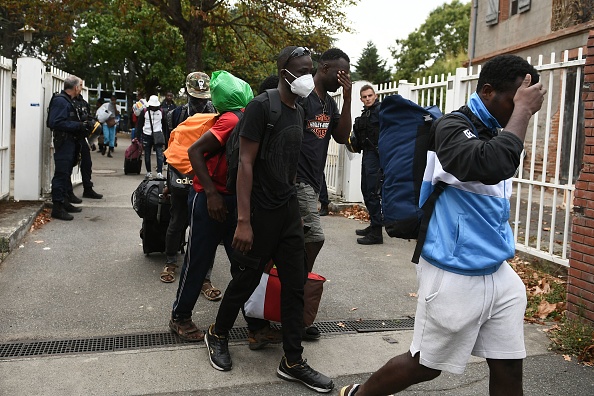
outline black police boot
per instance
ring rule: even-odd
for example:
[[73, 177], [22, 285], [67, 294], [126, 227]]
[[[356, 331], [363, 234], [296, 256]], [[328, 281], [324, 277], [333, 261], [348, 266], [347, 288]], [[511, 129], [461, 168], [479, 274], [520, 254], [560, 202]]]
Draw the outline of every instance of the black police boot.
[[78, 198], [73, 192], [69, 192], [68, 195], [68, 201], [71, 203], [78, 204], [82, 203], [82, 199]]
[[62, 203], [60, 202], [53, 202], [52, 212], [51, 213], [51, 217], [57, 219], [64, 220], [68, 221], [73, 220], [73, 216], [68, 213], [64, 208]]
[[112, 153], [114, 150], [114, 148], [113, 147], [109, 147], [109, 149], [107, 153], [107, 157], [111, 157], [109, 158], [113, 157], [112, 154]]
[[82, 208], [72, 205], [68, 200], [69, 199], [64, 199], [64, 203], [62, 205], [64, 210], [69, 213], [77, 213], [82, 211]]
[[103, 198], [103, 195], [98, 193], [94, 191], [92, 187], [90, 187], [84, 189], [83, 196], [85, 198], [95, 199], [99, 199]]
[[329, 213], [329, 209], [328, 205], [321, 205], [319, 212], [319, 215], [322, 216], [327, 216]]
[[356, 235], [363, 236], [365, 236], [371, 232], [372, 227], [370, 226], [367, 227], [363, 229], [358, 229], [355, 231]]
[[371, 227], [371, 231], [365, 236], [361, 238], [357, 238], [357, 243], [364, 245], [383, 244], [382, 226], [379, 227]]

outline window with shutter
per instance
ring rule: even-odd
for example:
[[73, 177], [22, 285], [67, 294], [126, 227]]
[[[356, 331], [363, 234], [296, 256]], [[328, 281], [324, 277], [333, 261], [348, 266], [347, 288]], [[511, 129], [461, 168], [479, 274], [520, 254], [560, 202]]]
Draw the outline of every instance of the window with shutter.
[[518, 0], [518, 9], [519, 13], [522, 13], [530, 10], [531, 0]]
[[487, 6], [486, 21], [487, 25], [494, 25], [498, 23], [499, 13], [499, 0], [488, 0]]

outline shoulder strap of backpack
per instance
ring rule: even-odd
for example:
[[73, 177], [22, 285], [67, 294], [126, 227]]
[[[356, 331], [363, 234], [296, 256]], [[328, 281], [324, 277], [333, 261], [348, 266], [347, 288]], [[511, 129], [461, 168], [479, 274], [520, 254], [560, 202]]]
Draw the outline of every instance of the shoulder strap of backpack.
[[160, 224], [161, 222], [161, 214], [165, 200], [163, 197], [163, 192], [165, 185], [165, 181], [161, 180], [158, 185], [158, 201], [157, 216], [157, 220]]
[[470, 119], [470, 118], [460, 111], [456, 110], [457, 111], [453, 111], [449, 114], [452, 114], [464, 119], [472, 128], [472, 130], [475, 136], [478, 138], [478, 132], [475, 125], [474, 124]]
[[[429, 223], [433, 213], [437, 199], [448, 185], [448, 184], [440, 180], [434, 187], [433, 191], [429, 196], [421, 208], [423, 212], [423, 217], [420, 225], [418, 238], [414, 253], [411, 261], [416, 264], [418, 264], [423, 246], [425, 241]], [[450, 113], [465, 119], [472, 128], [474, 134], [478, 139], [478, 132], [475, 126], [465, 114], [459, 111], [454, 111]]]
[[448, 184], [440, 180], [434, 187], [433, 191], [425, 202], [421, 208], [423, 212], [423, 216], [421, 222], [418, 235], [417, 242], [413, 256], [411, 261], [416, 264], [418, 264], [421, 253], [426, 237], [428, 227], [437, 199], [447, 186]]
[[261, 159], [265, 159], [266, 150], [270, 136], [276, 124], [280, 117], [281, 113], [281, 101], [280, 94], [278, 89], [267, 89], [266, 92], [268, 96], [269, 100], [269, 109], [268, 120], [265, 135], [263, 139], [261, 147], [260, 146]]
[[[218, 149], [206, 155], [205, 158], [206, 161], [218, 155], [226, 150], [226, 143], [225, 145], [221, 145]], [[242, 119], [244, 113], [240, 110], [238, 109], [236, 110], [232, 110], [228, 111], [231, 112], [237, 116], [239, 120], [235, 127], [234, 128], [238, 125], [240, 120]]]

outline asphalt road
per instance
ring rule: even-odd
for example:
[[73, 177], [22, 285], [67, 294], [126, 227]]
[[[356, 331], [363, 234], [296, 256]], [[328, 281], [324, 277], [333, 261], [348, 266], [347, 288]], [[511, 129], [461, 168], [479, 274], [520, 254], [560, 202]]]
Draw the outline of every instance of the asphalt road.
[[[160, 283], [159, 276], [165, 262], [162, 254], [143, 255], [139, 234], [141, 221], [131, 207], [130, 196], [144, 175], [123, 175], [123, 153], [128, 142], [122, 137], [113, 159], [93, 153], [95, 190], [105, 195], [103, 200], [84, 199], [81, 212], [70, 222], [55, 220], [27, 234], [22, 243], [0, 266], [0, 348], [14, 342], [85, 339], [133, 334], [150, 334], [168, 331], [167, 324], [178, 284]], [[235, 368], [229, 373], [217, 372], [209, 366], [204, 344], [119, 351], [11, 358], [0, 358], [0, 395], [309, 395], [313, 393], [302, 386], [281, 381], [273, 374], [283, 352], [279, 346], [256, 352], [249, 351], [244, 340], [230, 346]], [[327, 240], [313, 269], [327, 278], [317, 321], [332, 321], [388, 319], [415, 315], [416, 268], [410, 261], [414, 247], [414, 242], [384, 237], [384, 245], [364, 246], [356, 244], [355, 229], [368, 225], [337, 215], [322, 218]], [[392, 356], [406, 352], [413, 332], [403, 330], [391, 332], [324, 335], [320, 341], [305, 344], [304, 357], [316, 368], [333, 377], [337, 386], [363, 380]], [[594, 395], [594, 374], [591, 368], [581, 366], [547, 350], [548, 340], [539, 326], [526, 325], [528, 356], [525, 365], [525, 395]], [[445, 374], [435, 381], [413, 387], [404, 394], [472, 395], [487, 394], [488, 374], [486, 364], [479, 359], [472, 359], [465, 374], [461, 376]], [[218, 304], [200, 297], [192, 318], [204, 330], [215, 319]], [[220, 247], [212, 275], [212, 283], [224, 290], [229, 280], [229, 264]], [[235, 325], [240, 327], [245, 325], [240, 315]], [[80, 196], [83, 188], [79, 185], [74, 191]]]

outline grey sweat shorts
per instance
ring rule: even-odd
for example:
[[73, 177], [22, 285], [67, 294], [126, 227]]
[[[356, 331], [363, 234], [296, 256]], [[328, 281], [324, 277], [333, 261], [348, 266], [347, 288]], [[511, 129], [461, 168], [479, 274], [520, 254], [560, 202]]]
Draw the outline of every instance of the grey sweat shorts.
[[308, 228], [308, 230], [305, 234], [305, 243], [318, 242], [326, 240], [324, 234], [321, 224], [320, 218], [317, 207], [319, 196], [310, 185], [303, 183], [297, 183], [297, 196], [299, 204], [300, 214], [304, 223], [304, 227]]

